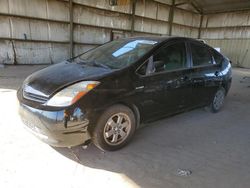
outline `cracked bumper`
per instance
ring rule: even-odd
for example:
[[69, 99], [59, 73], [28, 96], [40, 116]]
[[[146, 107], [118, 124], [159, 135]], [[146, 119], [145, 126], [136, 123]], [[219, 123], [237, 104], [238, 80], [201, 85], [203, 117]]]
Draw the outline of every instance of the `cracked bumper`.
[[72, 117], [68, 120], [66, 128], [65, 126], [64, 115], [64, 111], [49, 111], [39, 110], [20, 103], [19, 108], [19, 114], [23, 122], [26, 126], [25, 127], [37, 137], [44, 142], [52, 146], [59, 147], [69, 147], [79, 145], [90, 139], [89, 134], [87, 130], [89, 122], [85, 117], [82, 113], [80, 118], [76, 116], [79, 115], [79, 109], [76, 109], [76, 113], [72, 114]]

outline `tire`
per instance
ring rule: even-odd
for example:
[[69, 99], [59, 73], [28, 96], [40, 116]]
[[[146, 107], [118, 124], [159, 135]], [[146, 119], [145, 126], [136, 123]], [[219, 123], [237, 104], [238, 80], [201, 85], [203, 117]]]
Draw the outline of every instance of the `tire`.
[[132, 138], [135, 132], [136, 127], [136, 123], [135, 116], [132, 110], [129, 108], [123, 105], [114, 105], [106, 110], [100, 117], [93, 132], [92, 138], [93, 142], [96, 146], [102, 150], [107, 151], [114, 151], [120, 149], [126, 145]]
[[216, 113], [220, 111], [224, 103], [225, 95], [226, 97], [226, 92], [224, 88], [222, 87], [218, 89], [215, 94], [212, 101], [211, 106], [211, 111], [214, 113]]

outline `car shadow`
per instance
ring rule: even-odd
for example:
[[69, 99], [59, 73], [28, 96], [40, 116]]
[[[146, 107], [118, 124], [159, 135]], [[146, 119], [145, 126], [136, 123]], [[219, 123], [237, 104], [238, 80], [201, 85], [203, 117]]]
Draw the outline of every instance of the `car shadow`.
[[[195, 134], [193, 128], [201, 125], [200, 123], [208, 113], [203, 109], [200, 109], [160, 120], [155, 122], [146, 124], [145, 126], [138, 130], [130, 144], [120, 150], [113, 152], [104, 152], [100, 150], [91, 143], [85, 150], [80, 146], [69, 148], [53, 148], [57, 151], [68, 158], [84, 166], [124, 174], [132, 180], [138, 185], [142, 187], [166, 187], [166, 181], [172, 181], [173, 178], [181, 178], [176, 175], [177, 168], [189, 168], [189, 160], [193, 160], [192, 157], [185, 155], [179, 155], [184, 150], [188, 150], [189, 146], [197, 143], [197, 136], [202, 139], [200, 135], [205, 134], [206, 128], [205, 130], [198, 128], [199, 132]], [[192, 117], [198, 124], [192, 124]], [[183, 122], [188, 122], [190, 123], [183, 124]]]
[[[152, 168], [153, 164], [152, 159], [160, 158], [156, 156], [162, 156], [164, 152], [157, 150], [160, 148], [153, 143], [151, 139], [146, 139], [143, 137], [150, 137], [147, 132], [142, 129], [148, 129], [145, 128], [138, 130], [132, 141], [125, 147], [117, 151], [111, 152], [106, 152], [102, 151], [96, 147], [93, 143], [90, 143], [86, 149], [83, 148], [83, 146], [78, 146], [70, 148], [53, 148], [57, 151], [66, 157], [84, 166], [96, 169], [100, 169], [108, 171], [122, 174], [126, 175], [129, 179], [133, 180], [138, 186], [143, 187], [155, 187], [154, 183], [150, 186], [151, 182], [145, 177], [150, 177], [152, 178], [157, 174], [156, 167]], [[162, 136], [161, 134], [157, 136]]]

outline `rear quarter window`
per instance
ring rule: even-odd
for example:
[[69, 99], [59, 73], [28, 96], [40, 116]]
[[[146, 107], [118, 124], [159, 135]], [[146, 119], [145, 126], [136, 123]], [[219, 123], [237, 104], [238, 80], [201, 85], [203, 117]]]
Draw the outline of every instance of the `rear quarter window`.
[[222, 55], [215, 50], [213, 49], [211, 49], [211, 52], [213, 57], [216, 64], [221, 64], [223, 62], [224, 58]]

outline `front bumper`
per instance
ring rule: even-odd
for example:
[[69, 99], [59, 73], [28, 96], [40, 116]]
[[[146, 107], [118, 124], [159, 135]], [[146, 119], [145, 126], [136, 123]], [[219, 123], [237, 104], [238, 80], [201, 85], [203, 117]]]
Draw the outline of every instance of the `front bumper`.
[[59, 111], [49, 111], [39, 110], [28, 106], [23, 104], [19, 104], [19, 114], [22, 120], [26, 127], [30, 131], [37, 137], [44, 142], [52, 146], [61, 147], [69, 147], [79, 145], [90, 139], [90, 136], [87, 130], [89, 121], [82, 112], [79, 108], [76, 108], [72, 114], [65, 119], [65, 110]]

